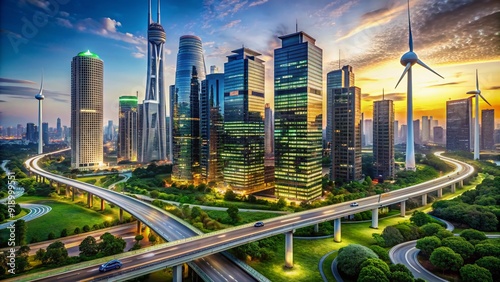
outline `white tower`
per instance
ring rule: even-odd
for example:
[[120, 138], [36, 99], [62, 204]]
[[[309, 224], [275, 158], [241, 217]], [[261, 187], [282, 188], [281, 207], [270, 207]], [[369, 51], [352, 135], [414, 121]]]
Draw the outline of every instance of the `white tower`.
[[479, 155], [480, 151], [479, 140], [479, 95], [488, 105], [492, 105], [481, 95], [481, 91], [479, 90], [478, 77], [478, 72], [476, 68], [476, 90], [470, 91], [466, 93], [469, 94], [474, 94], [475, 100], [475, 114], [474, 143], [474, 160], [479, 160], [480, 156]]
[[41, 85], [40, 89], [38, 93], [35, 97], [38, 101], [38, 130], [39, 134], [38, 143], [38, 154], [42, 154], [43, 152], [43, 147], [42, 128], [42, 112], [44, 96], [43, 93], [43, 74], [42, 72]]

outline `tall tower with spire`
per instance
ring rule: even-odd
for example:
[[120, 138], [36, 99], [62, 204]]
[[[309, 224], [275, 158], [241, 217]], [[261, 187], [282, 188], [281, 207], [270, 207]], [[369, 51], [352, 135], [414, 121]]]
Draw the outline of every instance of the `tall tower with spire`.
[[38, 142], [38, 154], [42, 154], [43, 152], [43, 147], [42, 128], [42, 115], [43, 101], [45, 97], [43, 94], [43, 74], [42, 72], [42, 76], [40, 89], [38, 93], [35, 97], [38, 101], [38, 129], [39, 133]]
[[166, 35], [164, 30], [160, 23], [160, 1], [158, 0], [157, 7], [157, 21], [153, 22], [151, 14], [151, 0], [148, 0], [148, 63], [146, 89], [145, 98], [142, 105], [142, 128], [140, 161], [145, 163], [153, 161], [162, 161], [167, 160], [166, 143], [166, 111], [165, 92], [163, 72], [163, 68], [164, 56], [163, 47], [166, 40]]

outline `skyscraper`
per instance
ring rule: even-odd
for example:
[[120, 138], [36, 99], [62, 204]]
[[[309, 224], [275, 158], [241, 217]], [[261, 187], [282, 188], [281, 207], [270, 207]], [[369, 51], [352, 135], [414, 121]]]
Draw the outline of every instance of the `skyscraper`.
[[[199, 125], [199, 113], [195, 113], [199, 106], [199, 97], [193, 97], [191, 83], [194, 69], [196, 70], [198, 82], [204, 80], [206, 75], [205, 65], [201, 40], [199, 37], [192, 35], [185, 35], [180, 37], [175, 80], [175, 87], [172, 111], [173, 115], [173, 125], [172, 129], [173, 141], [173, 165], [172, 178], [178, 181], [192, 181], [193, 177], [200, 173], [199, 168], [199, 155], [194, 154], [199, 148], [194, 148], [195, 143], [199, 143], [199, 132], [197, 136], [192, 136], [192, 133], [200, 130]], [[193, 104], [193, 99], [197, 100], [196, 104]]]
[[426, 144], [430, 139], [430, 120], [428, 116], [422, 116], [422, 123], [421, 138], [421, 142], [422, 144]]
[[481, 149], [490, 150], [494, 150], [495, 148], [494, 135], [494, 109], [483, 109], [481, 112]]
[[224, 129], [225, 133], [223, 154], [225, 163], [224, 172], [224, 181], [236, 190], [251, 191], [257, 191], [264, 188], [264, 107], [265, 103], [264, 99], [265, 87], [264, 89], [265, 74], [264, 61], [258, 58], [261, 54], [248, 48], [241, 48], [233, 51], [234, 54], [227, 56], [228, 61], [224, 65], [225, 72], [224, 77]]
[[321, 162], [322, 154], [322, 49], [315, 45], [315, 39], [303, 32], [297, 32], [279, 37], [283, 47], [275, 49], [274, 58], [274, 78], [275, 132], [275, 190], [276, 196], [302, 200], [309, 200], [321, 196], [322, 192], [321, 180], [322, 174], [322, 166]]
[[202, 178], [208, 182], [212, 181], [223, 182], [223, 160], [222, 158], [224, 130], [223, 126], [224, 108], [224, 73], [214, 73], [206, 76], [206, 79], [201, 82], [201, 87], [200, 104], [201, 108], [200, 112], [201, 144], [201, 172]]
[[373, 149], [374, 167], [375, 177], [381, 176], [385, 179], [389, 179], [394, 178], [394, 135], [394, 108], [392, 100], [382, 100], [380, 101], [374, 101], [373, 106], [374, 110], [373, 119]]
[[96, 53], [87, 52], [81, 52], [73, 58], [71, 66], [71, 167], [74, 169], [80, 169], [84, 170], [97, 168], [103, 164], [103, 132], [102, 128], [103, 120], [103, 62]]
[[434, 143], [439, 144], [444, 144], [444, 129], [440, 126], [434, 126], [433, 129]]
[[160, 22], [160, 1], [158, 1], [157, 12], [157, 21], [153, 22], [151, 14], [151, 0], [148, 0], [148, 56], [147, 77], [145, 97], [143, 102], [140, 116], [142, 125], [141, 132], [141, 143], [139, 155], [139, 161], [145, 163], [153, 161], [167, 161], [166, 142], [166, 104], [163, 69], [164, 69], [164, 52], [163, 47], [166, 40], [166, 34]]
[[467, 99], [451, 100], [446, 102], [446, 149], [450, 151], [465, 151], [469, 152], [472, 150], [471, 143], [472, 137], [471, 133], [472, 115], [472, 102], [471, 98], [465, 98]]
[[274, 118], [273, 112], [268, 102], [265, 105], [265, 121], [264, 119], [265, 125], [264, 123], [265, 131], [265, 156], [268, 157], [274, 157]]
[[336, 181], [342, 181], [347, 182], [359, 180], [361, 177], [361, 89], [355, 86], [347, 88], [337, 88], [333, 90], [333, 111], [332, 111], [334, 122], [332, 137], [332, 165], [330, 171], [330, 179]]
[[104, 137], [104, 142], [111, 141], [113, 140], [114, 129], [113, 128], [113, 120], [108, 120], [108, 124], [106, 128], [106, 133]]
[[36, 142], [36, 127], [34, 123], [27, 123], [26, 128], [26, 140], [30, 142]]
[[371, 119], [365, 119], [363, 129], [364, 127], [365, 141], [365, 145], [372, 145], [373, 143], [373, 131], [373, 125], [374, 121]]
[[58, 139], [62, 138], [62, 134], [61, 119], [59, 118], [57, 118], [56, 127], [56, 138]]
[[43, 122], [42, 125], [42, 131], [43, 145], [48, 145], [49, 143], [49, 127], [47, 122]]
[[400, 143], [399, 140], [399, 121], [395, 120], [394, 123], [393, 127], [394, 129], [394, 144], [398, 144]]
[[138, 100], [136, 96], [120, 96], [119, 99], [119, 121], [118, 119], [119, 126], [117, 160], [119, 162], [126, 161], [137, 162], [137, 152], [138, 134], [137, 130], [138, 120]]
[[413, 121], [413, 130], [414, 140], [415, 144], [422, 144], [421, 137], [420, 131], [421, 133], [420, 126], [420, 120], [418, 119]]

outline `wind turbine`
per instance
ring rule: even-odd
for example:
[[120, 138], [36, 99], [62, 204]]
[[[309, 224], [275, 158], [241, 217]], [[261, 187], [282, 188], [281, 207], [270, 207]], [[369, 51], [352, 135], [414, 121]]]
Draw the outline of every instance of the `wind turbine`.
[[41, 84], [40, 89], [38, 93], [35, 97], [38, 101], [38, 130], [39, 134], [38, 145], [38, 154], [42, 154], [43, 153], [43, 149], [42, 126], [42, 106], [44, 98], [45, 98], [43, 94], [43, 71], [42, 73]]
[[481, 91], [479, 90], [478, 77], [478, 72], [476, 68], [476, 90], [466, 92], [468, 93], [466, 94], [474, 94], [475, 98], [475, 124], [474, 145], [474, 160], [479, 160], [479, 155], [480, 151], [479, 146], [479, 96], [490, 106], [492, 105], [481, 95]]
[[429, 67], [418, 58], [417, 54], [413, 52], [413, 42], [411, 29], [410, 12], [409, 0], [408, 1], [408, 14], [409, 36], [409, 52], [406, 53], [401, 57], [400, 62], [405, 67], [404, 71], [395, 87], [396, 89], [402, 79], [407, 72], [407, 133], [406, 156], [406, 163], [405, 161], [406, 170], [410, 170], [415, 171], [416, 167], [415, 162], [414, 139], [413, 124], [413, 114], [412, 91], [412, 66], [416, 63], [429, 70], [440, 77], [443, 78], [443, 77]]

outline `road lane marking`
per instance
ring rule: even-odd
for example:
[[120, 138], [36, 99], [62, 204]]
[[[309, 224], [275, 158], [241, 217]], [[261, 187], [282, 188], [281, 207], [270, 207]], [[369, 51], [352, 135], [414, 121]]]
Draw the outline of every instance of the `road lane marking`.
[[416, 271], [419, 273], [421, 273], [418, 269], [413, 266], [408, 258], [409, 251], [410, 253], [413, 249], [417, 249], [414, 247], [412, 247], [412, 248], [406, 251], [405, 254], [405, 259], [408, 264], [411, 267]]
[[292, 218], [279, 221], [282, 222], [287, 222], [296, 220], [302, 218], [300, 217], [294, 217]]

